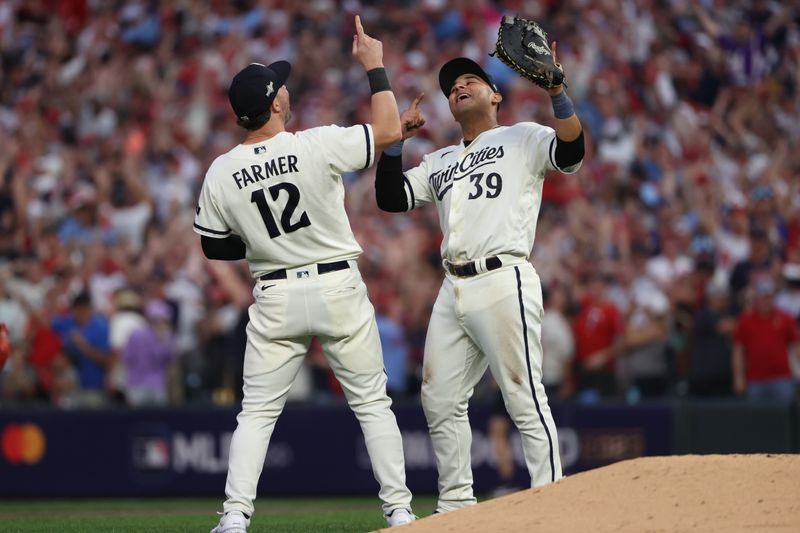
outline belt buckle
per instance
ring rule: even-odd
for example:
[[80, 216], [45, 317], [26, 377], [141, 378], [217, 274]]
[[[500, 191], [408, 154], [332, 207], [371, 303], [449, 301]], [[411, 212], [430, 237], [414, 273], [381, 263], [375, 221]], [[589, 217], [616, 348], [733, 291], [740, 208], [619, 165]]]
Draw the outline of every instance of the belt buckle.
[[448, 269], [451, 274], [458, 277], [471, 277], [477, 274], [477, 270], [475, 266], [474, 262], [458, 263], [450, 263], [448, 260], [447, 265]]

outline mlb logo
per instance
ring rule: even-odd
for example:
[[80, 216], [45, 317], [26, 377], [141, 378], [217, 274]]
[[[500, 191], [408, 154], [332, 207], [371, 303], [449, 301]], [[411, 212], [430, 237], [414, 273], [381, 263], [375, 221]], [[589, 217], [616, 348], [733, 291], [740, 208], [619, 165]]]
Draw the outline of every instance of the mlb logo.
[[140, 470], [162, 470], [168, 468], [170, 464], [170, 443], [167, 438], [158, 436], [152, 437], [139, 437], [133, 440], [133, 452], [134, 466]]
[[254, 149], [254, 151], [256, 155], [261, 154], [266, 152], [266, 147], [264, 146], [256, 146]]
[[297, 278], [308, 278], [310, 274], [309, 271], [305, 270], [304, 270], [296, 273]]

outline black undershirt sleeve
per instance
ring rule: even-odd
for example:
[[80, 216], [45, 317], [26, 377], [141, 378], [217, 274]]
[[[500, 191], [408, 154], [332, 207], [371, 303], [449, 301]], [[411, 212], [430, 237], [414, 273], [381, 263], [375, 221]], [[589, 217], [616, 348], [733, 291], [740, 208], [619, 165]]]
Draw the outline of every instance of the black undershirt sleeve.
[[375, 185], [377, 203], [380, 209], [389, 212], [405, 212], [408, 208], [408, 203], [404, 187], [404, 178], [402, 170], [402, 156], [391, 156], [382, 154], [377, 164], [376, 170]]
[[585, 152], [583, 131], [581, 131], [578, 137], [572, 141], [565, 141], [557, 137], [556, 138], [555, 161], [557, 168], [564, 169], [577, 164], [582, 161]]
[[204, 254], [208, 259], [232, 261], [246, 258], [246, 247], [241, 238], [237, 235], [232, 235], [223, 239], [212, 238], [205, 236], [201, 236], [201, 243]]

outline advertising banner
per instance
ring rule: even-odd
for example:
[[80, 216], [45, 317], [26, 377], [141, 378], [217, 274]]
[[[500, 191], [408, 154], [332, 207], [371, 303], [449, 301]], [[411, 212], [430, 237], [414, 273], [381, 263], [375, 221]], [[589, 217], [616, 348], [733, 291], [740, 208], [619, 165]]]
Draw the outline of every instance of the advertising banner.
[[[160, 496], [223, 495], [229, 444], [236, 423], [233, 409], [186, 409], [160, 410], [44, 411], [0, 411], [0, 497], [47, 496]], [[302, 495], [369, 494], [377, 491], [360, 428], [353, 414], [344, 406], [329, 407], [289, 405], [277, 422], [259, 486], [260, 494]], [[628, 407], [556, 405], [552, 407], [559, 426], [559, 446], [565, 473], [573, 473], [637, 456], [672, 453], [672, 409], [666, 405]], [[416, 493], [436, 493], [436, 462], [420, 405], [395, 406], [394, 410], [403, 435], [408, 485]], [[487, 430], [492, 407], [477, 405], [470, 408], [473, 431], [472, 456], [476, 493], [489, 492], [498, 484], [493, 449]], [[513, 429], [510, 439], [517, 472], [515, 482], [522, 487], [528, 482], [519, 436]]]

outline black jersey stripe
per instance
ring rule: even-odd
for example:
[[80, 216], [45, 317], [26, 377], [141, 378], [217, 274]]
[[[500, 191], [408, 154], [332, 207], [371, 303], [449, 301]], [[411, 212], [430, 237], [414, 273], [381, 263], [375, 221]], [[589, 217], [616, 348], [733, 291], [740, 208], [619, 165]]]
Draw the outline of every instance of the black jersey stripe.
[[410, 182], [406, 176], [407, 175], [403, 174], [403, 178], [404, 182], [408, 189], [411, 201], [408, 209], [409, 211], [414, 209], [415, 207], [415, 197], [413, 187], [412, 187]]
[[530, 361], [527, 323], [523, 301], [520, 272], [519, 267], [515, 267], [519, 303], [522, 322], [522, 333], [524, 341], [525, 353], [525, 357], [527, 365], [529, 382], [533, 398], [540, 421], [545, 430], [548, 439], [549, 447], [549, 456], [551, 471], [551, 481], [555, 482], [554, 448], [551, 433], [542, 413], [534, 385], [532, 370]]
[[550, 146], [549, 144], [548, 154], [551, 164], [555, 170], [560, 170], [558, 166], [556, 164], [553, 156], [554, 152], [554, 147], [556, 140], [555, 135], [554, 137], [551, 141]]
[[203, 227], [196, 223], [193, 224], [194, 228], [195, 228], [204, 232], [210, 233], [212, 234], [224, 236], [230, 234], [230, 230], [226, 231], [223, 231], [215, 230]]
[[365, 170], [370, 166], [372, 157], [372, 151], [371, 142], [368, 125], [362, 124], [364, 130], [366, 142], [366, 163], [364, 167]]

